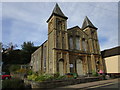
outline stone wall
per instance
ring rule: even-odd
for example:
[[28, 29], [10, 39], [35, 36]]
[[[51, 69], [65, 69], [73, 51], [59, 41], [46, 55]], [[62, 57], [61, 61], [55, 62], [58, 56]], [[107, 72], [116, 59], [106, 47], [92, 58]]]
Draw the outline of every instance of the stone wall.
[[37, 82], [33, 81], [29, 81], [25, 79], [24, 82], [27, 84], [31, 84], [31, 88], [52, 88], [64, 86], [68, 85], [72, 85], [77, 84], [89, 82], [98, 81], [101, 79], [98, 77], [91, 77], [89, 78], [76, 79], [68, 80], [61, 80], [51, 81]]

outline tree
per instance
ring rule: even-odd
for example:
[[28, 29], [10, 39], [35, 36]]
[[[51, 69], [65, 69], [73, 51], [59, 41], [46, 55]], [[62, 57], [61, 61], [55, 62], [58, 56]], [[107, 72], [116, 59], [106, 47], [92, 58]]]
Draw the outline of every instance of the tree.
[[33, 42], [27, 41], [29, 42], [24, 42], [22, 46], [21, 44], [22, 50], [26, 51], [30, 51], [29, 50], [31, 51], [32, 46], [33, 48], [34, 46]]
[[37, 47], [35, 47], [33, 43], [34, 42], [27, 41], [29, 42], [25, 42], [21, 45], [22, 49], [21, 51], [22, 59], [22, 63], [23, 61], [25, 65], [26, 64], [30, 62], [31, 58], [31, 54], [37, 49], [39, 48]]
[[2, 69], [5, 71], [7, 71], [10, 66], [14, 64], [25, 64], [29, 63], [31, 59], [31, 54], [39, 47], [35, 47], [33, 43], [31, 42], [25, 42], [21, 45], [22, 49], [16, 49], [14, 48], [18, 45], [14, 45], [11, 43], [7, 44], [9, 45], [4, 45], [1, 43], [0, 45], [2, 45], [2, 50], [3, 48], [2, 54], [2, 58], [3, 64], [2, 68], [3, 67]]
[[20, 69], [20, 65], [15, 64], [17, 65], [12, 65], [9, 67], [9, 71], [12, 72], [14, 72]]
[[14, 44], [11, 42], [6, 45], [2, 44], [2, 49], [5, 51], [11, 51], [16, 49], [17, 45], [18, 44]]
[[21, 53], [20, 55], [21, 50], [17, 49], [18, 50], [13, 50], [3, 54], [3, 60], [4, 64], [19, 64], [21, 60]]
[[6, 45], [2, 44], [2, 60], [4, 63], [5, 64], [13, 64], [19, 61], [17, 60], [20, 59], [20, 55], [19, 54], [20, 50], [18, 49], [16, 50], [15, 48], [17, 47], [16, 43], [15, 45], [11, 42], [12, 43], [8, 43], [8, 45]]

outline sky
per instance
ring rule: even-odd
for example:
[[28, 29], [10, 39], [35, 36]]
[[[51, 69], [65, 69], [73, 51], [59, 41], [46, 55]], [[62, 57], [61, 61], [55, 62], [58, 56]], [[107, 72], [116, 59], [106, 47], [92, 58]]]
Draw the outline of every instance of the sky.
[[[18, 45], [18, 48], [20, 48], [21, 44], [26, 41], [32, 41], [36, 47], [37, 46], [41, 45], [45, 40], [47, 40], [48, 29], [48, 25], [46, 22], [49, 17], [51, 14], [56, 2], [4, 2], [3, 1], [2, 6], [0, 2], [0, 11], [2, 11], [2, 16], [0, 13], [0, 20], [2, 20], [2, 24], [0, 21], [0, 25], [2, 25], [2, 31], [0, 31], [2, 34], [2, 40], [3, 44], [7, 44], [11, 42]], [[67, 28], [69, 28], [73, 27], [77, 25], [80, 27], [81, 27], [85, 16], [89, 16], [88, 17], [93, 24], [98, 28], [97, 33], [98, 31], [98, 37], [100, 45], [101, 50], [103, 50], [111, 48], [118, 46], [118, 3], [116, 2], [58, 2], [59, 5], [64, 14], [68, 17], [67, 24]]]

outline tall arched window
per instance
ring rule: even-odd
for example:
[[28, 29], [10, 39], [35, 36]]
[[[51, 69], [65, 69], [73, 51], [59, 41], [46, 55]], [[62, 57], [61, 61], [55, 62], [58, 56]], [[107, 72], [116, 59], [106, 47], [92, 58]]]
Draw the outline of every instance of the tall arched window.
[[69, 37], [69, 41], [70, 49], [73, 49], [73, 37]]
[[80, 50], [80, 37], [76, 37], [76, 49], [79, 50]]
[[57, 30], [62, 30], [62, 21], [58, 19], [56, 19], [56, 26]]
[[85, 39], [82, 39], [82, 46], [84, 51], [86, 51], [86, 44]]
[[44, 46], [43, 49], [43, 71], [46, 72], [46, 46]]
[[60, 20], [58, 23], [58, 29], [61, 30], [62, 30], [62, 22]]

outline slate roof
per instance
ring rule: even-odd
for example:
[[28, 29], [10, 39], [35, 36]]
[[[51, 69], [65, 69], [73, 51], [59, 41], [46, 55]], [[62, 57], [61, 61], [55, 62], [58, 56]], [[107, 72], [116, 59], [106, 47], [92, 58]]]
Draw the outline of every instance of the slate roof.
[[81, 29], [80, 28], [79, 26], [75, 26], [70, 28], [66, 29], [68, 30], [77, 29]]
[[67, 19], [69, 18], [65, 16], [57, 3], [56, 4], [51, 15], [47, 21], [48, 22], [53, 15], [59, 16], [64, 18]]
[[84, 34], [88, 35], [82, 30], [81, 29], [79, 26], [75, 26], [67, 29], [69, 31], [78, 29], [81, 30]]
[[84, 29], [88, 27], [91, 27], [97, 29], [88, 18], [87, 16], [86, 16], [83, 22], [82, 29]]
[[120, 46], [116, 47], [102, 51], [101, 50], [101, 54], [103, 58], [112, 56], [119, 55], [120, 55]]

